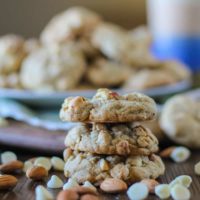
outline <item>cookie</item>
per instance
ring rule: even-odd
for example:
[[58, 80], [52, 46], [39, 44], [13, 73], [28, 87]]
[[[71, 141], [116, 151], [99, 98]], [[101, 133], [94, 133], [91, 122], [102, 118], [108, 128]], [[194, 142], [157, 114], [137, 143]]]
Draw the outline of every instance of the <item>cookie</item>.
[[101, 18], [98, 14], [94, 13], [94, 12], [82, 7], [73, 7], [53, 17], [43, 30], [40, 37], [42, 42], [47, 45], [49, 44], [56, 43], [60, 43], [71, 40], [71, 39], [75, 39], [78, 37], [88, 37], [96, 26], [98, 24], [101, 22]]
[[127, 122], [140, 121], [151, 120], [155, 118], [156, 114], [156, 105], [154, 101], [149, 97], [145, 95], [137, 93], [133, 93], [120, 96], [120, 95], [107, 89], [99, 89], [95, 95], [92, 99], [87, 99], [83, 97], [72, 97], [66, 98], [62, 106], [60, 113], [60, 117], [62, 121], [85, 122], [107, 122], [105, 123], [112, 122]]
[[112, 60], [118, 61], [127, 62], [127, 55], [131, 47], [132, 42], [131, 38], [126, 30], [116, 25], [109, 23], [100, 23], [96, 28], [92, 34], [92, 38], [91, 40], [93, 45], [97, 48], [107, 57]]
[[165, 104], [162, 111], [160, 119], [160, 125], [163, 130], [168, 137], [172, 140], [179, 144], [193, 148], [200, 148], [200, 139], [199, 141], [200, 135], [200, 102], [187, 96], [183, 95], [177, 95], [168, 100]]
[[125, 88], [130, 89], [141, 90], [153, 88], [161, 86], [174, 84], [176, 81], [176, 79], [169, 73], [164, 70], [160, 69], [150, 70], [152, 69], [144, 69], [137, 72], [136, 72], [125, 82], [124, 87]]
[[97, 59], [88, 69], [86, 74], [87, 80], [97, 87], [113, 87], [118, 86], [125, 82], [125, 80], [127, 80], [132, 72], [128, 66], [127, 65], [118, 63], [104, 59]]
[[117, 178], [122, 180], [130, 184], [130, 183], [142, 180], [142, 179], [151, 178], [155, 179], [164, 173], [165, 169], [164, 165], [160, 157], [153, 154], [149, 156], [132, 156], [128, 157], [112, 156], [100, 156], [88, 153], [82, 153], [74, 151], [68, 158], [65, 165], [64, 169], [64, 173], [66, 177], [70, 177], [75, 179], [80, 183], [84, 183], [85, 181], [89, 181], [94, 184], [98, 185], [106, 178]]
[[25, 49], [25, 50], [27, 53], [28, 54], [32, 53], [31, 52], [39, 50], [41, 47], [42, 46], [39, 40], [35, 38], [31, 38], [26, 40], [24, 45]]
[[15, 35], [6, 35], [0, 37], [0, 73], [3, 74], [7, 75], [8, 74], [17, 72], [19, 69], [22, 61], [26, 54], [24, 47], [24, 39], [19, 36]]
[[22, 64], [22, 68], [20, 73], [20, 77], [23, 87], [27, 89], [38, 90], [52, 90], [63, 91], [74, 88], [79, 82], [83, 75], [85, 71], [85, 63], [84, 58], [81, 51], [75, 47], [73, 43], [69, 43], [67, 44], [63, 43], [62, 45], [56, 45], [49, 48], [42, 48], [29, 54]]
[[66, 137], [65, 142], [66, 147], [70, 147], [71, 149], [81, 151], [93, 153], [97, 154], [116, 155], [150, 155], [158, 150], [158, 142], [155, 136], [151, 132], [150, 130], [145, 128], [141, 126], [136, 126], [134, 127], [129, 124], [103, 124], [95, 123], [93, 124], [82, 124], [78, 125], [69, 131]]

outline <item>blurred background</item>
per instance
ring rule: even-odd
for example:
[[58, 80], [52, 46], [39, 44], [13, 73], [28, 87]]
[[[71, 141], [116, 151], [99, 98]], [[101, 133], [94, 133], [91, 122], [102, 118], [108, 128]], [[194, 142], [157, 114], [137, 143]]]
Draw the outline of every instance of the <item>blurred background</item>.
[[127, 28], [132, 28], [138, 25], [146, 23], [146, 0], [125, 0], [121, 1], [111, 0], [100, 0], [96, 1], [92, 0], [86, 0], [82, 1], [78, 0], [56, 0], [43, 0], [39, 1], [25, 0], [16, 1], [10, 0], [2, 0], [0, 8], [0, 35], [4, 34], [11, 33], [21, 34], [26, 37], [34, 37], [39, 36], [39, 34], [50, 19], [56, 14], [67, 9], [68, 8], [75, 5], [81, 5], [87, 7], [103, 16], [107, 21], [111, 21], [121, 25]]

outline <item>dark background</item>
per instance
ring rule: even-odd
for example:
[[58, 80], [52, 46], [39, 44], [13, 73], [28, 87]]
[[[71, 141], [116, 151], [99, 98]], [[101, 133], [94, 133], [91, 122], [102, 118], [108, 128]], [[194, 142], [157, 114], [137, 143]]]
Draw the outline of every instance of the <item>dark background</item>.
[[83, 5], [103, 15], [106, 20], [115, 22], [122, 25], [127, 28], [131, 28], [140, 24], [144, 24], [146, 19], [145, 12], [145, 0], [0, 0], [0, 35], [9, 33], [13, 33], [20, 34], [26, 37], [31, 37], [38, 36], [41, 31], [47, 22], [57, 13], [71, 6]]

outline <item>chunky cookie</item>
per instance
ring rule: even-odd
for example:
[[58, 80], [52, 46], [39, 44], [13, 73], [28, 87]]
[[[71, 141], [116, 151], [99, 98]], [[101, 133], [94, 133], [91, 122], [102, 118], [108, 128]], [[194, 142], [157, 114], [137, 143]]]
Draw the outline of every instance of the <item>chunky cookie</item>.
[[132, 73], [130, 69], [127, 65], [118, 63], [104, 59], [98, 59], [88, 68], [86, 76], [88, 80], [89, 81], [94, 85], [100, 87], [111, 87], [118, 86], [125, 82], [129, 77], [131, 73]]
[[89, 181], [94, 184], [99, 185], [105, 178], [109, 178], [111, 177], [120, 179], [125, 181], [129, 184], [133, 182], [139, 181], [143, 179], [150, 178], [155, 179], [164, 173], [165, 167], [161, 159], [157, 156], [153, 154], [149, 156], [132, 156], [128, 157], [112, 156], [100, 156], [88, 153], [81, 153], [74, 151], [67, 151], [71, 154], [66, 161], [65, 167], [64, 169], [64, 173], [66, 177], [71, 177], [75, 179], [80, 183], [84, 183], [85, 181]]
[[200, 103], [199, 101], [183, 95], [177, 95], [168, 100], [164, 106], [161, 114], [160, 121], [160, 125], [163, 130], [169, 138], [178, 143], [192, 148], [200, 148]]
[[145, 95], [137, 93], [133, 93], [120, 96], [120, 95], [107, 89], [99, 89], [95, 95], [92, 99], [87, 99], [83, 97], [72, 97], [66, 98], [63, 104], [60, 112], [60, 116], [61, 120], [65, 121], [84, 122], [107, 122], [105, 123], [114, 122], [125, 122], [142, 121], [154, 119], [156, 114], [156, 105], [154, 101], [149, 97]]
[[141, 126], [136, 126], [134, 127], [130, 124], [103, 124], [95, 123], [93, 124], [82, 124], [78, 125], [69, 131], [66, 137], [65, 142], [66, 147], [70, 147], [71, 149], [81, 151], [93, 153], [98, 154], [102, 154], [111, 155], [109, 154], [118, 155], [148, 155], [157, 151], [158, 149], [158, 142], [155, 136], [151, 132], [150, 130], [145, 128]]
[[72, 43], [67, 44], [63, 43], [62, 45], [54, 45], [50, 48], [42, 48], [29, 54], [29, 55], [23, 62], [20, 76], [23, 87], [27, 89], [38, 90], [53, 90], [64, 91], [68, 89], [74, 88], [78, 83], [82, 77], [85, 71], [85, 63], [84, 58], [81, 51]]
[[19, 69], [22, 61], [26, 54], [24, 47], [24, 39], [19, 36], [15, 35], [7, 35], [0, 37], [0, 73], [3, 74], [7, 75], [8, 74], [17, 72]]
[[91, 34], [91, 33], [98, 23], [99, 24], [101, 21], [101, 17], [97, 14], [85, 8], [81, 7], [73, 7], [57, 15], [48, 23], [44, 29], [41, 34], [41, 40], [44, 44], [61, 43], [65, 41], [69, 41], [71, 39], [75, 39], [78, 37], [86, 37]]

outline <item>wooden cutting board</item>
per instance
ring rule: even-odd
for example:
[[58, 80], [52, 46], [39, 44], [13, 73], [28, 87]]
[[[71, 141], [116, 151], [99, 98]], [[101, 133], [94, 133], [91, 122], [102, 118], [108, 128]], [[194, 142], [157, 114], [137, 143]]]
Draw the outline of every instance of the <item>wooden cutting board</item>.
[[64, 147], [64, 141], [67, 130], [66, 132], [62, 131], [50, 131], [42, 128], [34, 127], [31, 126], [24, 123], [13, 121], [9, 121], [9, 125], [4, 127], [0, 127], [0, 145], [6, 145], [14, 147], [26, 148], [26, 149], [42, 151], [49, 153], [60, 153], [63, 151]]

